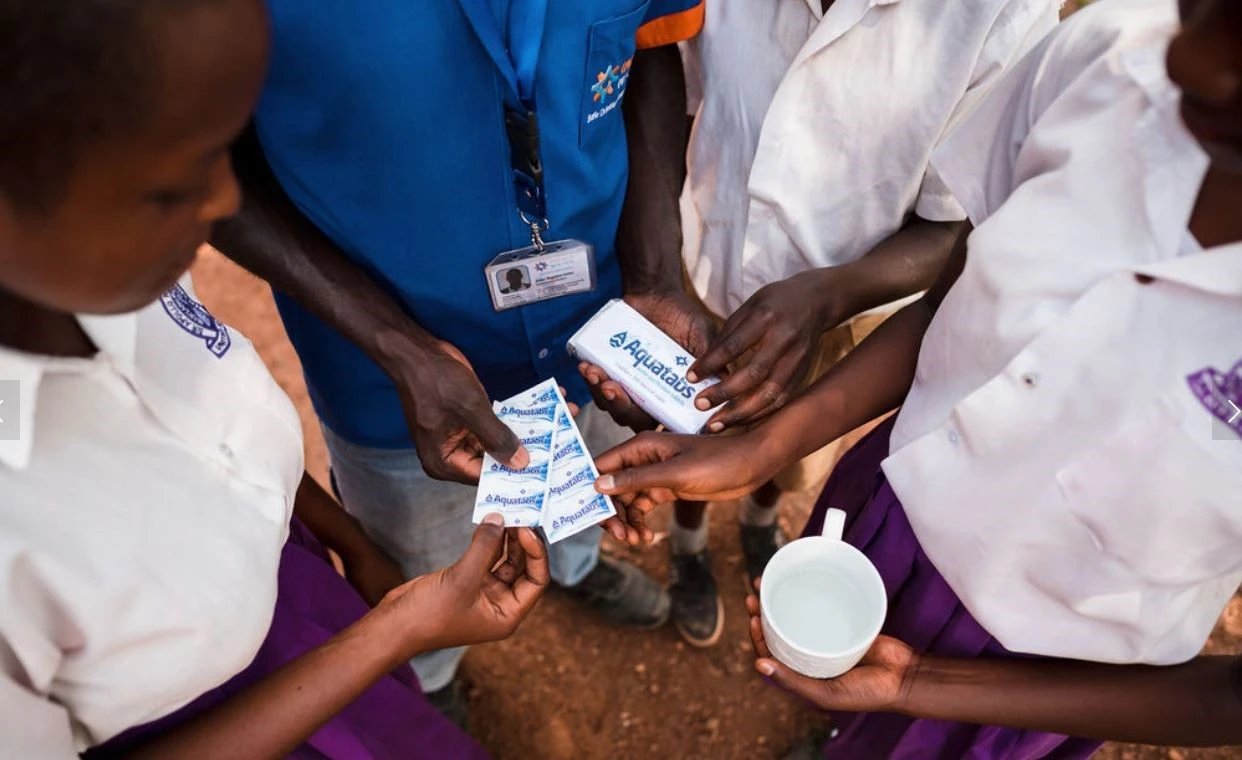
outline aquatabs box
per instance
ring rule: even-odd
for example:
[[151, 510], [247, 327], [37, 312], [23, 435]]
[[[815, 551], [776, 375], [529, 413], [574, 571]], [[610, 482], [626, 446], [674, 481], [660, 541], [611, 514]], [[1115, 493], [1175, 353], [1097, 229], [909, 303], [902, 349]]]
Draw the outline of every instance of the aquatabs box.
[[630, 395], [639, 406], [668, 429], [680, 433], [692, 434], [700, 432], [716, 410], [701, 411], [694, 407], [694, 399], [703, 390], [720, 381], [714, 377], [692, 384], [684, 376], [695, 359], [667, 335], [622, 300], [615, 299], [610, 301], [577, 332], [570, 339], [567, 346], [570, 353], [579, 359], [599, 366]]

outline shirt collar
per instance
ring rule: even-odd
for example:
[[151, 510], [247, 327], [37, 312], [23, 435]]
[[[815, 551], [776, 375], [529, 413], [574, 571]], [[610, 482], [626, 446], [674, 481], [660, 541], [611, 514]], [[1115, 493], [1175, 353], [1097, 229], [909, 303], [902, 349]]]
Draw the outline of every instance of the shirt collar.
[[1145, 211], [1149, 232], [1161, 255], [1152, 264], [1136, 267], [1136, 271], [1212, 293], [1242, 296], [1242, 242], [1179, 256], [1198, 195], [1210, 163], [1209, 157], [1182, 123], [1180, 115], [1180, 91], [1168, 78], [1165, 63], [1167, 44], [1127, 53], [1121, 60], [1125, 71], [1147, 96], [1148, 107], [1136, 126], [1139, 157], [1143, 164]]
[[897, 4], [901, 0], [835, 0], [826, 14], [822, 12], [822, 0], [806, 0], [814, 16], [820, 20], [810, 39], [797, 56], [793, 65], [797, 65], [835, 41], [859, 23], [873, 7]]
[[[82, 364], [82, 360], [69, 360], [35, 354], [31, 354], [0, 347], [0, 381], [17, 382], [16, 411], [5, 410], [6, 404], [0, 404], [0, 419], [6, 419], [6, 413], [17, 414], [18, 438], [14, 440], [0, 440], [0, 464], [15, 470], [22, 470], [29, 466], [35, 433], [37, 396], [42, 380], [47, 372]], [[102, 317], [81, 315], [77, 317], [79, 324], [102, 354], [110, 359], [116, 368], [132, 378], [137, 340], [137, 318], [136, 313]]]

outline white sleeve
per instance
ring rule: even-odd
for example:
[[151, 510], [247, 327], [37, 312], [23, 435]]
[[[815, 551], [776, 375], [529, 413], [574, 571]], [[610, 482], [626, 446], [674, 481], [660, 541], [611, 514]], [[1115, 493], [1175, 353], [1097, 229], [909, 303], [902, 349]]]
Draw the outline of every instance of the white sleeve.
[[69, 714], [65, 708], [19, 682], [11, 672], [0, 673], [0, 757], [39, 759], [78, 758]]
[[[1013, 70], [1023, 68], [1029, 59], [1023, 58], [1042, 42], [1057, 25], [1059, 3], [1052, 0], [1011, 0], [997, 17], [984, 41], [968, 87], [950, 117], [940, 147], [944, 144], [996, 89], [1015, 94], [1022, 77], [1014, 75]], [[968, 217], [976, 221], [976, 211], [959, 199], [936, 165], [935, 155], [925, 175], [915, 209], [916, 215], [931, 221], [959, 221]], [[991, 124], [977, 126], [978, 131], [995, 130], [997, 114], [993, 114]], [[990, 104], [1005, 95], [1000, 94], [986, 102]], [[974, 142], [971, 147], [978, 148], [981, 144]]]

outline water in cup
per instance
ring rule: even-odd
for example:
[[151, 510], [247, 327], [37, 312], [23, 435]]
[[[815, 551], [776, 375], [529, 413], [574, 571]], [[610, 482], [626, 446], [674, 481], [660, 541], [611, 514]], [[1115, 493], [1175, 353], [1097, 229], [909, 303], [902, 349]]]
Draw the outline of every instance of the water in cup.
[[763, 588], [764, 593], [769, 594], [772, 614], [791, 643], [804, 650], [825, 653], [843, 652], [857, 646], [859, 640], [867, 637], [875, 615], [864, 591], [842, 574], [810, 567], [803, 567], [782, 580], [771, 589]]

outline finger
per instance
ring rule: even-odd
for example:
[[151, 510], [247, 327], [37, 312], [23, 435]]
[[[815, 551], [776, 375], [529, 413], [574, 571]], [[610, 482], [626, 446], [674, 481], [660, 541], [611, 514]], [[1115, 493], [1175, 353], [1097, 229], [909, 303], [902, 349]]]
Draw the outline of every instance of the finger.
[[681, 490], [681, 473], [675, 461], [640, 466], [604, 475], [596, 483], [596, 490], [607, 495], [620, 494], [641, 494], [654, 504], [662, 504], [674, 501], [679, 497], [697, 501], [692, 494], [684, 494]]
[[514, 469], [524, 469], [530, 462], [529, 454], [521, 444], [519, 438], [505, 423], [500, 420], [486, 401], [486, 397], [480, 394], [467, 408], [466, 427], [478, 438], [484, 449], [499, 462]]
[[517, 537], [517, 531], [513, 529], [507, 529], [505, 539], [505, 560], [492, 572], [504, 585], [511, 585], [524, 573], [525, 559], [525, 551]]
[[606, 474], [649, 463], [663, 461], [668, 455], [661, 440], [667, 436], [657, 433], [644, 433], [635, 436], [596, 457], [596, 466], [600, 472]]
[[525, 571], [513, 585], [513, 595], [522, 609], [529, 609], [548, 586], [550, 582], [550, 573], [547, 549], [543, 542], [533, 530], [526, 528], [518, 530], [517, 536], [525, 557]]
[[482, 465], [482, 455], [474, 453], [467, 447], [459, 447], [448, 454], [444, 461], [445, 467], [437, 479], [449, 480], [469, 485], [477, 484], [481, 475]]
[[752, 617], [756, 617], [760, 615], [760, 603], [758, 597], [753, 594], [748, 594], [745, 599], [745, 603], [748, 614]]
[[761, 620], [759, 617], [751, 617], [749, 623], [749, 630], [756, 657], [760, 659], [771, 658], [772, 655], [764, 637]]
[[753, 317], [753, 312], [743, 307], [728, 320], [707, 351], [693, 363], [687, 373], [687, 380], [694, 382], [719, 374], [742, 356], [763, 337], [766, 328], [760, 320]]
[[727, 428], [741, 426], [761, 420], [774, 413], [787, 404], [796, 390], [803, 375], [801, 362], [796, 359], [783, 359], [778, 359], [767, 379], [751, 390], [737, 397], [713, 416], [706, 427], [711, 432], [719, 432]]
[[616, 411], [614, 403], [616, 399], [615, 390], [610, 396], [605, 394], [605, 385], [616, 386], [603, 372], [593, 365], [582, 363], [579, 370], [587, 381], [588, 389], [595, 404], [611, 414]]
[[502, 558], [505, 546], [504, 517], [497, 513], [487, 515], [474, 532], [470, 545], [455, 566], [459, 572], [471, 580], [480, 579], [489, 574]]
[[654, 507], [643, 501], [637, 501], [630, 505], [629, 509], [631, 517], [631, 523], [637, 535], [638, 541], [642, 543], [650, 543], [654, 538], [654, 533], [647, 525], [645, 519], [648, 512]]
[[587, 381], [588, 385], [597, 385], [605, 379], [607, 379], [607, 374], [598, 366], [585, 361], [578, 364], [578, 369], [582, 377]]
[[727, 405], [713, 416], [706, 427], [711, 433], [718, 433], [728, 428], [743, 426], [757, 421], [773, 413], [789, 402], [789, 394], [780, 383], [773, 381], [766, 381]]
[[620, 384], [612, 380], [606, 380], [601, 383], [599, 387], [603, 396], [612, 406], [617, 412], [631, 412], [635, 406], [632, 399]]
[[620, 542], [627, 542], [627, 527], [625, 522], [619, 514], [610, 518], [601, 524], [602, 528], [608, 532], [611, 537]]
[[728, 401], [736, 399], [751, 391], [767, 381], [772, 373], [775, 361], [779, 359], [785, 343], [773, 341], [765, 341], [755, 353], [739, 369], [722, 378], [721, 382], [708, 388], [699, 394], [695, 402], [696, 408], [706, 410]]
[[782, 688], [814, 704], [822, 709], [832, 709], [837, 706], [832, 698], [832, 682], [808, 678], [793, 671], [778, 661], [770, 657], [764, 657], [757, 660], [755, 664], [756, 670]]

